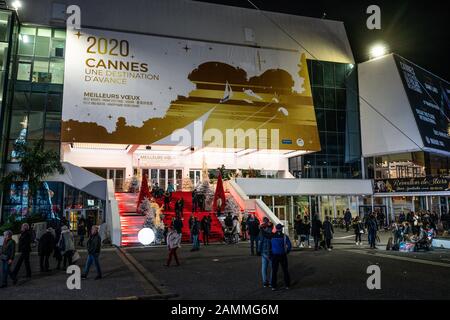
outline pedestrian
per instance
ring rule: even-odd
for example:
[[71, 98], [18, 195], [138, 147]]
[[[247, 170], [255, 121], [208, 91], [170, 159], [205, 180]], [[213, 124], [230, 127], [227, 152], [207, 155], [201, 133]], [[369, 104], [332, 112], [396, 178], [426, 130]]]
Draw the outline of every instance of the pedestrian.
[[63, 267], [64, 271], [66, 269], [66, 265], [72, 265], [72, 257], [74, 253], [75, 249], [74, 242], [74, 238], [72, 233], [67, 226], [64, 225], [61, 229], [61, 233], [60, 238], [58, 244], [59, 247], [63, 258]]
[[242, 240], [245, 241], [247, 240], [247, 217], [244, 213], [244, 215], [241, 221], [241, 230]]
[[196, 212], [197, 211], [198, 203], [198, 198], [196, 189], [195, 188], [192, 192], [192, 212]]
[[330, 251], [332, 250], [331, 241], [333, 239], [334, 229], [332, 224], [331, 224], [329, 216], [326, 216], [323, 225], [323, 231], [327, 250]]
[[2, 269], [2, 283], [0, 288], [4, 288], [7, 287], [7, 280], [14, 260], [16, 243], [12, 238], [13, 233], [9, 230], [4, 232], [4, 238], [1, 251]]
[[276, 233], [272, 237], [271, 241], [272, 259], [272, 279], [271, 283], [273, 291], [277, 290], [277, 276], [278, 270], [280, 263], [282, 268], [284, 277], [284, 284], [287, 290], [290, 286], [290, 277], [288, 267], [288, 260], [287, 256], [291, 250], [292, 246], [289, 237], [283, 233], [283, 225], [279, 224], [276, 227]]
[[317, 251], [319, 247], [319, 244], [321, 236], [322, 223], [320, 220], [318, 215], [316, 213], [313, 217], [311, 225], [311, 235], [313, 236], [315, 247], [315, 251]]
[[177, 215], [174, 219], [173, 224], [173, 228], [178, 232], [176, 233], [182, 234], [183, 220], [182, 222], [181, 216]]
[[201, 231], [202, 231], [204, 246], [209, 245], [209, 237], [211, 226], [211, 218], [208, 216], [204, 216], [201, 221]]
[[32, 237], [29, 225], [28, 223], [24, 223], [21, 227], [21, 234], [19, 240], [18, 247], [18, 251], [20, 254], [14, 269], [11, 274], [11, 278], [13, 279], [13, 284], [16, 284], [18, 280], [17, 277], [23, 262], [25, 263], [26, 273], [26, 277], [29, 278], [31, 277], [31, 272], [30, 259], [31, 247]]
[[197, 217], [194, 217], [192, 223], [191, 229], [190, 229], [193, 247], [192, 247], [191, 251], [197, 251], [200, 249], [199, 240], [200, 227], [199, 224]]
[[259, 230], [260, 221], [252, 214], [250, 214], [249, 218], [247, 221], [247, 228], [249, 233], [250, 239], [250, 243], [251, 255], [255, 255], [255, 247], [257, 255], [261, 255], [258, 251], [259, 245], [258, 246], [260, 228]]
[[183, 214], [184, 208], [184, 199], [182, 198], [180, 198], [179, 203], [179, 208], [180, 216], [184, 215]]
[[376, 242], [377, 230], [378, 230], [376, 218], [374, 213], [372, 213], [369, 217], [368, 222], [367, 220], [368, 238], [369, 244], [371, 249], [376, 249]]
[[378, 211], [377, 213], [378, 227], [379, 225], [378, 229], [381, 230], [384, 228], [384, 223], [385, 217], [383, 212], [382, 211]]
[[355, 234], [355, 244], [358, 245], [362, 245], [362, 238], [361, 240], [362, 235], [365, 232], [363, 223], [361, 222], [359, 217], [358, 216], [354, 218], [353, 226]]
[[350, 208], [347, 208], [344, 214], [344, 220], [346, 231], [347, 232], [349, 231], [349, 227], [351, 223], [352, 217], [352, 215], [349, 209]]
[[78, 221], [77, 229], [77, 233], [79, 238], [78, 245], [82, 247], [84, 246], [84, 240], [86, 233], [86, 222], [84, 218], [82, 216]]
[[99, 262], [99, 257], [101, 250], [101, 245], [102, 241], [98, 231], [99, 231], [98, 226], [93, 226], [91, 230], [91, 234], [87, 242], [87, 250], [88, 256], [82, 277], [83, 279], [87, 278], [92, 263], [94, 263], [96, 268], [97, 274], [95, 280], [101, 279], [102, 275], [101, 268]]
[[311, 228], [311, 224], [309, 220], [308, 216], [305, 215], [303, 221], [304, 236], [305, 240], [304, 239], [305, 244], [307, 241], [308, 248], [311, 248], [310, 241]]
[[167, 261], [165, 266], [169, 267], [173, 256], [175, 259], [176, 265], [178, 266], [180, 265], [178, 257], [176, 252], [179, 247], [180, 247], [181, 239], [181, 234], [177, 232], [174, 228], [170, 227], [169, 226], [169, 231], [167, 235], [167, 239], [166, 241], [169, 253], [168, 256]]
[[170, 194], [167, 190], [164, 194], [164, 210], [166, 211], [170, 211]]
[[49, 258], [52, 253], [54, 249], [55, 238], [53, 232], [54, 232], [52, 228], [48, 228], [44, 234], [43, 234], [39, 240], [38, 248], [38, 252], [40, 259], [40, 271], [42, 272], [46, 272], [50, 271], [49, 266]]
[[260, 249], [259, 247], [259, 252], [261, 252], [261, 257], [262, 279], [263, 287], [271, 286], [272, 278], [272, 267], [271, 256], [272, 252], [271, 247], [272, 232], [273, 224], [267, 221], [266, 221], [260, 226], [261, 232], [261, 239], [259, 243]]

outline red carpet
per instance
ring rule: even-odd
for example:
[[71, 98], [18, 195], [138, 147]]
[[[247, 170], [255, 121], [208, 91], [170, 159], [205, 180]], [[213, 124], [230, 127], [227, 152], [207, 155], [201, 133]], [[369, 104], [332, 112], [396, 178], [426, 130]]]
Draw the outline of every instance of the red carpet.
[[[136, 213], [136, 206], [138, 199], [138, 193], [115, 193], [115, 197], [118, 202], [120, 216], [122, 236], [121, 246], [139, 245], [137, 235], [140, 229], [141, 230], [145, 220], [145, 216]], [[189, 218], [192, 211], [192, 197], [190, 192], [174, 192], [172, 195], [172, 200], [170, 206], [170, 210], [164, 212], [165, 216], [163, 221], [166, 225], [170, 224], [175, 214], [174, 210], [175, 202], [182, 197], [184, 200], [182, 242], [190, 242]], [[200, 222], [204, 215], [207, 215], [211, 213], [211, 223], [210, 242], [219, 242], [223, 241], [223, 232], [221, 224], [216, 215], [211, 212], [196, 212], [195, 215]], [[161, 198], [156, 201], [161, 205], [163, 201]], [[200, 241], [204, 240], [202, 234], [200, 234]]]
[[[192, 196], [191, 192], [174, 192], [172, 195], [172, 200], [170, 204], [170, 210], [164, 212], [165, 216], [164, 218], [164, 222], [167, 226], [171, 223], [172, 219], [175, 215], [174, 208], [175, 210], [175, 203], [178, 199], [183, 198], [184, 200], [183, 219], [182, 238], [182, 242], [190, 242], [189, 218], [190, 218], [192, 211]], [[210, 242], [223, 242], [223, 233], [222, 226], [215, 213], [209, 212], [198, 211], [193, 215], [200, 221], [204, 216], [211, 215], [211, 229], [209, 238]], [[157, 201], [162, 206], [163, 200], [162, 199]], [[203, 241], [203, 236], [204, 235], [200, 234], [200, 240]]]

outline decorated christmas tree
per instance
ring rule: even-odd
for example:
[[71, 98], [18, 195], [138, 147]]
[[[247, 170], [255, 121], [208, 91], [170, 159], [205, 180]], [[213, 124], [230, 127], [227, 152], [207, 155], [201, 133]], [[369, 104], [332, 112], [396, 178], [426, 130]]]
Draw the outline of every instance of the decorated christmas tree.
[[240, 216], [241, 212], [240, 208], [236, 201], [235, 201], [233, 197], [228, 197], [226, 200], [225, 205], [224, 212], [227, 216], [229, 212], [233, 216]]
[[211, 211], [212, 209], [213, 202], [214, 198], [214, 192], [211, 187], [209, 182], [209, 178], [208, 180], [203, 180], [196, 188], [197, 194], [203, 195], [205, 200], [205, 210], [207, 211]]
[[133, 193], [135, 193], [139, 191], [139, 181], [137, 176], [135, 175], [131, 177], [128, 189], [128, 192]]
[[159, 205], [155, 202], [150, 201], [148, 198], [144, 198], [140, 205], [139, 209], [141, 213], [145, 215], [145, 221], [143, 227], [145, 228], [149, 228], [153, 230], [155, 234], [155, 244], [160, 244], [163, 242], [164, 234], [164, 224], [161, 218], [161, 209]]
[[193, 189], [194, 188], [193, 183], [189, 177], [188, 176], [182, 179], [182, 190], [184, 191], [191, 192]]

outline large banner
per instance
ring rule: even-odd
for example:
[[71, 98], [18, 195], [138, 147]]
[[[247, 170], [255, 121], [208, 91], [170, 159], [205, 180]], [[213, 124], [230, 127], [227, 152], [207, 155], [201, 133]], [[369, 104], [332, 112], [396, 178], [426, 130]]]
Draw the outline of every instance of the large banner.
[[450, 102], [449, 98], [450, 90], [450, 86], [448, 82], [443, 80], [421, 68], [396, 55], [395, 58], [399, 72], [415, 118], [420, 133], [425, 147], [437, 149], [443, 151], [450, 152]]
[[79, 32], [68, 30], [66, 46], [62, 135], [63, 142], [117, 143], [124, 144], [153, 144], [201, 146], [320, 151], [320, 144], [310, 86], [305, 53], [299, 52], [221, 44], [92, 29], [83, 29]]
[[435, 192], [450, 191], [450, 176], [428, 176], [420, 178], [406, 178], [390, 179], [374, 180], [374, 193], [384, 193], [407, 192]]

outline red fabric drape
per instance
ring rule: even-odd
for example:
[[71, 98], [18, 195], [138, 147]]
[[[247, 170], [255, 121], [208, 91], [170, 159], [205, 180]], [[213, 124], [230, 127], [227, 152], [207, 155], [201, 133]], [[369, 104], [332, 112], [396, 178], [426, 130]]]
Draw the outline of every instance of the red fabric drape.
[[220, 210], [222, 212], [223, 212], [225, 205], [225, 199], [226, 201], [225, 195], [222, 178], [220, 173], [219, 172], [217, 186], [215, 192], [213, 204], [213, 210], [216, 211], [217, 211], [217, 201], [219, 198], [222, 199], [222, 204]]
[[148, 186], [148, 182], [147, 175], [144, 175], [142, 179], [142, 181], [141, 185], [138, 199], [136, 212], [139, 213], [140, 213], [140, 209], [139, 208], [142, 201], [146, 198], [151, 199], [151, 194]]

